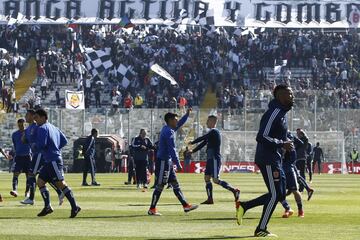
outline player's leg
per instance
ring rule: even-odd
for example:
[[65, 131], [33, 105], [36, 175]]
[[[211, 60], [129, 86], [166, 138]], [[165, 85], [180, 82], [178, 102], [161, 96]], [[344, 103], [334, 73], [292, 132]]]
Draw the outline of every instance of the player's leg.
[[90, 161], [89, 163], [90, 159], [87, 157], [84, 158], [83, 169], [83, 177], [82, 186], [89, 186], [89, 184], [87, 182], [87, 177], [90, 167]]
[[270, 198], [266, 199], [269, 200], [265, 202], [259, 224], [255, 232], [255, 236], [268, 236], [272, 235], [267, 231], [267, 226], [272, 214], [276, 207], [278, 201], [282, 201], [285, 199], [286, 183], [285, 176], [280, 166], [266, 165], [265, 167], [265, 171], [262, 172], [267, 186], [268, 186]]
[[184, 210], [184, 212], [189, 212], [199, 207], [197, 205], [193, 205], [187, 202], [180, 188], [180, 186], [177, 179], [176, 174], [173, 168], [171, 166], [169, 173], [169, 178], [168, 180], [172, 187], [174, 193], [182, 205]]
[[51, 172], [50, 170], [51, 179], [54, 180], [56, 187], [60, 189], [68, 200], [71, 206], [71, 213], [70, 218], [74, 218], [79, 213], [81, 209], [77, 204], [75, 198], [71, 189], [66, 183], [64, 178], [63, 165], [60, 163], [54, 161], [50, 163], [51, 165]]
[[308, 158], [306, 163], [309, 176], [309, 181], [311, 184], [312, 180], [313, 170], [312, 166], [312, 162], [311, 157], [309, 160]]
[[[208, 175], [208, 173], [205, 173], [204, 178], [205, 183], [206, 187], [205, 185], [207, 196], [207, 200], [206, 200], [200, 204], [213, 204], [213, 186], [211, 182], [211, 175]], [[207, 170], [208, 168], [208, 163], [206, 168]]]
[[233, 187], [227, 182], [222, 180], [219, 178], [221, 166], [221, 160], [219, 159], [214, 159], [214, 166], [212, 175], [214, 184], [217, 184], [230, 191], [234, 194], [235, 202], [238, 201], [240, 194], [240, 190]]
[[141, 161], [136, 160], [134, 161], [135, 165], [135, 170], [136, 180], [137, 188], [140, 188], [141, 184], [142, 184], [141, 179]]
[[[305, 180], [306, 180], [305, 173], [305, 161], [303, 160], [297, 160], [296, 163], [296, 167], [298, 170], [301, 177]], [[303, 185], [300, 185], [299, 190], [301, 192], [303, 192], [304, 188]]]
[[25, 172], [26, 178], [26, 183], [25, 198], [28, 198], [29, 197], [30, 185], [27, 180], [29, 176], [29, 174], [28, 174], [30, 169], [32, 160], [30, 154], [29, 156], [25, 156], [24, 159], [24, 165], [22, 171], [24, 174]]
[[39, 188], [40, 192], [44, 202], [44, 207], [41, 212], [36, 216], [40, 216], [39, 217], [45, 216], [53, 212], [53, 210], [51, 206], [50, 198], [50, 194], [46, 186], [46, 183], [49, 178], [50, 178], [49, 171], [49, 165], [48, 163], [44, 165], [39, 174], [39, 176], [37, 180], [37, 184]]
[[310, 200], [314, 192], [314, 188], [313, 190], [306, 181], [299, 173], [297, 170], [296, 166], [294, 166], [294, 171], [296, 175], [297, 181], [299, 186], [299, 190], [300, 188], [304, 189], [305, 188], [307, 192], [308, 196], [308, 201]]
[[169, 173], [170, 169], [170, 165], [168, 160], [158, 160], [155, 165], [155, 173], [156, 185], [153, 193], [151, 202], [150, 207], [148, 211], [148, 215], [153, 215], [160, 216], [161, 214], [157, 211], [156, 207], [159, 200], [164, 187], [168, 182]]
[[[33, 156], [33, 157], [29, 171], [27, 180], [30, 188], [29, 187], [30, 192], [29, 199], [31, 201], [27, 201], [30, 203], [32, 202], [33, 204], [36, 188], [36, 175], [39, 171], [39, 170], [43, 163], [42, 162], [42, 156], [41, 154], [37, 154]], [[24, 202], [26, 201], [25, 199]]]
[[317, 164], [318, 166], [318, 172], [320, 176], [321, 174], [321, 163], [322, 165], [321, 160], [318, 160]]
[[96, 164], [95, 159], [94, 157], [90, 157], [90, 163], [91, 167], [90, 165], [91, 169], [90, 167], [92, 181], [91, 185], [96, 186], [101, 186], [99, 185], [101, 184], [97, 183], [96, 178]]
[[13, 173], [12, 184], [12, 191], [10, 191], [10, 194], [15, 197], [19, 196], [18, 195], [17, 191], [18, 187], [18, 178], [20, 174], [20, 172], [15, 172]]

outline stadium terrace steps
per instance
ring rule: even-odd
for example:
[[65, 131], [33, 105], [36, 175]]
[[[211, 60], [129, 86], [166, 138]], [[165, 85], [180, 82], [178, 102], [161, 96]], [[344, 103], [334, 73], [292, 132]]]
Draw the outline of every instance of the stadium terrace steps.
[[37, 72], [36, 65], [36, 61], [34, 57], [30, 58], [26, 65], [21, 72], [19, 77], [15, 82], [16, 99], [19, 101], [26, 93], [33, 83], [32, 80], [36, 78]]

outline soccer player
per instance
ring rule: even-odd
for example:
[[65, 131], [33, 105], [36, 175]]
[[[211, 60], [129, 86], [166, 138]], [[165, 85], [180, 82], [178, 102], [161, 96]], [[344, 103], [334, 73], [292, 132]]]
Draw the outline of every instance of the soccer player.
[[61, 154], [61, 149], [66, 145], [68, 141], [63, 133], [53, 125], [48, 122], [48, 116], [46, 110], [40, 109], [35, 112], [35, 120], [38, 125], [38, 129], [36, 135], [35, 148], [43, 155], [44, 163], [40, 171], [37, 183], [45, 205], [41, 212], [36, 216], [43, 217], [53, 212], [50, 201], [50, 195], [46, 185], [47, 182], [54, 181], [57, 187], [60, 188], [70, 203], [71, 207], [71, 213], [70, 218], [74, 218], [80, 212], [81, 208], [77, 204], [72, 191], [67, 185], [64, 178], [63, 167], [63, 160]]
[[[298, 209], [298, 216], [300, 217], [304, 217], [304, 213], [302, 203], [302, 198], [300, 192], [298, 191], [298, 187], [296, 171], [297, 171], [295, 167], [294, 166], [296, 159], [297, 158], [295, 149], [292, 149], [289, 153], [287, 150], [284, 154], [282, 165], [285, 173], [286, 179], [286, 187], [288, 191], [287, 194], [288, 195], [292, 193], [294, 196]], [[288, 218], [292, 215], [294, 211], [291, 208], [286, 199], [285, 200], [281, 202], [283, 206], [285, 209], [285, 211], [282, 217], [284, 218]], [[301, 140], [294, 136], [289, 132], [288, 133], [288, 139], [294, 141], [295, 144], [304, 144]]]
[[152, 197], [150, 208], [148, 211], [148, 215], [153, 215], [160, 216], [161, 214], [157, 211], [156, 206], [159, 200], [164, 187], [168, 183], [170, 183], [176, 196], [181, 203], [185, 212], [191, 211], [197, 208], [199, 206], [189, 204], [185, 199], [183, 194], [180, 188], [173, 165], [174, 163], [179, 171], [182, 169], [178, 156], [175, 145], [175, 133], [187, 120], [191, 111], [191, 108], [189, 108], [184, 116], [178, 121], [178, 115], [170, 112], [165, 114], [164, 118], [166, 125], [162, 129], [160, 135], [159, 141], [159, 145], [155, 167], [155, 174], [156, 186], [154, 191]]
[[146, 133], [147, 134], [145, 129], [141, 129], [140, 132], [139, 136], [136, 137], [132, 139], [132, 143], [131, 144], [133, 152], [133, 156], [135, 164], [136, 176], [137, 188], [140, 188], [141, 186], [146, 189], [148, 188], [147, 179], [147, 172], [148, 160], [149, 150], [154, 149], [153, 145], [150, 139], [146, 137]]
[[[27, 184], [29, 187], [30, 193], [29, 197], [26, 198], [20, 203], [25, 204], [34, 205], [34, 199], [36, 187], [36, 176], [39, 172], [39, 171], [43, 164], [42, 154], [37, 151], [39, 150], [35, 148], [36, 135], [38, 127], [34, 119], [35, 113], [34, 109], [29, 109], [25, 115], [25, 119], [29, 126], [25, 130], [25, 134], [22, 139], [22, 142], [30, 145], [32, 154], [32, 159], [28, 173]], [[48, 183], [54, 188], [58, 195], [59, 199], [59, 205], [62, 205], [64, 196], [61, 190], [57, 188], [53, 182]]]
[[95, 142], [98, 135], [98, 130], [96, 129], [92, 129], [91, 131], [91, 135], [87, 137], [86, 142], [84, 146], [84, 151], [85, 149], [84, 155], [85, 159], [84, 160], [83, 177], [82, 186], [89, 186], [89, 185], [86, 180], [88, 172], [90, 172], [92, 181], [90, 185], [96, 186], [100, 186], [100, 184], [96, 182], [96, 178], [95, 173], [96, 175], [96, 170], [95, 153], [96, 155], [95, 148]]
[[[18, 185], [18, 177], [21, 173], [25, 173], [27, 178], [28, 178], [28, 173], [31, 161], [31, 154], [30, 145], [28, 144], [23, 143], [22, 139], [25, 134], [25, 125], [24, 127], [25, 120], [20, 118], [17, 122], [18, 128], [18, 130], [13, 133], [12, 136], [12, 140], [14, 148], [15, 154], [15, 161], [14, 159], [15, 164], [12, 182], [12, 191], [10, 191], [10, 194], [15, 197], [19, 196], [18, 195], [17, 191]], [[27, 196], [29, 188], [29, 186], [28, 185], [25, 192], [25, 196]]]
[[207, 127], [211, 130], [206, 134], [189, 143], [193, 145], [197, 143], [201, 143], [191, 151], [194, 153], [198, 151], [207, 145], [207, 158], [205, 174], [204, 179], [206, 184], [207, 200], [201, 204], [214, 204], [213, 197], [213, 187], [210, 179], [215, 183], [232, 192], [235, 198], [235, 202], [239, 200], [240, 190], [232, 187], [228, 182], [219, 179], [221, 164], [221, 156], [220, 152], [221, 138], [219, 130], [215, 129], [217, 122], [217, 117], [213, 115], [209, 115], [207, 121]]
[[306, 165], [309, 176], [309, 182], [312, 183], [312, 178], [313, 172], [312, 163], [313, 147], [311, 143], [309, 142], [308, 141], [307, 150], [307, 154]]
[[[308, 138], [306, 134], [303, 130], [299, 128], [299, 129], [296, 130], [297, 136], [301, 141], [296, 144], [295, 145], [297, 158], [296, 162], [296, 166], [300, 173], [300, 176], [306, 179], [305, 174], [306, 163], [307, 153], [308, 142]], [[302, 192], [303, 192], [304, 189], [301, 185], [299, 191]]]
[[263, 209], [260, 221], [255, 231], [254, 235], [257, 237], [277, 236], [267, 231], [267, 226], [273, 212], [277, 205], [278, 201], [283, 201], [285, 197], [286, 186], [285, 175], [281, 165], [282, 155], [282, 148], [290, 152], [294, 147], [293, 142], [287, 140], [287, 135], [288, 127], [286, 114], [292, 107], [294, 103], [294, 98], [292, 90], [288, 85], [277, 85], [273, 92], [274, 99], [269, 104], [269, 108], [262, 117], [260, 123], [260, 128], [256, 137], [257, 145], [255, 157], [255, 162], [260, 170], [268, 190], [268, 193], [249, 201], [238, 201], [236, 205], [237, 221], [240, 226], [245, 212], [257, 206], [263, 205]]

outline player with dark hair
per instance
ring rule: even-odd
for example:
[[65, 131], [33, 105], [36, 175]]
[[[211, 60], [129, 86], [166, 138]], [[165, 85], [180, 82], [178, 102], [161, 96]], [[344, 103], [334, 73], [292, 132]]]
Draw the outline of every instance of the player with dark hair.
[[89, 185], [86, 180], [88, 172], [90, 172], [91, 176], [91, 181], [92, 179], [91, 185], [96, 186], [100, 186], [100, 184], [96, 182], [96, 165], [95, 156], [96, 152], [95, 149], [95, 145], [96, 139], [98, 135], [98, 130], [94, 128], [94, 129], [91, 130], [91, 135], [86, 138], [86, 142], [84, 146], [84, 156], [83, 177], [82, 186], [89, 186]]
[[[32, 158], [28, 174], [27, 183], [29, 189], [30, 195], [20, 203], [25, 204], [33, 205], [34, 201], [36, 186], [36, 176], [39, 172], [39, 171], [43, 164], [42, 154], [38, 152], [38, 150], [34, 147], [35, 145], [37, 129], [38, 127], [34, 119], [35, 113], [34, 109], [29, 109], [25, 115], [25, 119], [29, 126], [25, 129], [25, 133], [22, 139], [22, 143], [30, 144], [32, 156]], [[62, 205], [64, 197], [65, 197], [60, 189], [57, 188], [53, 182], [49, 182], [49, 185], [54, 188], [58, 195], [59, 199], [59, 205]]]
[[294, 98], [292, 90], [288, 85], [277, 85], [273, 91], [274, 99], [270, 101], [269, 108], [264, 114], [260, 122], [260, 128], [256, 137], [257, 145], [255, 157], [255, 162], [260, 170], [268, 190], [268, 193], [249, 201], [238, 201], [236, 205], [237, 211], [236, 210], [238, 224], [241, 225], [243, 216], [245, 212], [257, 206], [263, 205], [263, 210], [259, 224], [256, 229], [254, 235], [257, 237], [264, 237], [277, 236], [267, 231], [267, 225], [278, 202], [285, 199], [286, 184], [284, 171], [281, 165], [282, 155], [283, 149], [290, 152], [294, 147], [293, 142], [287, 139], [287, 134], [288, 128], [286, 114], [292, 107], [294, 103]]
[[312, 163], [313, 159], [312, 160], [313, 150], [313, 146], [310, 141], [309, 143], [308, 141], [307, 149], [307, 153], [306, 166], [309, 176], [309, 182], [312, 183], [312, 179], [313, 171]]
[[[300, 176], [306, 179], [305, 173], [306, 165], [307, 152], [308, 144], [308, 138], [304, 130], [303, 130], [299, 128], [296, 130], [297, 136], [301, 141], [301, 143], [299, 143], [295, 144], [297, 160], [296, 158], [296, 168], [299, 170]], [[299, 191], [302, 192], [303, 192], [304, 188], [303, 186], [300, 186]]]
[[47, 121], [48, 117], [47, 112], [42, 109], [38, 109], [35, 114], [35, 120], [38, 125], [36, 140], [34, 146], [43, 156], [44, 160], [44, 164], [40, 171], [37, 183], [45, 205], [41, 212], [37, 215], [40, 217], [45, 216], [53, 212], [50, 201], [50, 195], [46, 185], [47, 182], [54, 181], [57, 187], [60, 188], [70, 203], [71, 207], [71, 213], [70, 218], [74, 218], [79, 213], [81, 209], [76, 202], [72, 190], [67, 185], [64, 178], [63, 165], [63, 161], [61, 153], [61, 150], [68, 142], [64, 134], [57, 128]]
[[191, 107], [184, 116], [178, 121], [178, 115], [170, 112], [166, 114], [164, 118], [166, 123], [166, 125], [162, 128], [159, 139], [159, 145], [155, 167], [155, 174], [156, 186], [154, 191], [152, 197], [150, 208], [148, 211], [148, 215], [153, 215], [160, 216], [161, 214], [157, 211], [156, 206], [159, 200], [164, 187], [168, 183], [170, 183], [176, 196], [181, 203], [185, 212], [191, 211], [197, 208], [199, 206], [189, 204], [185, 199], [183, 194], [180, 188], [173, 165], [176, 165], [177, 169], [180, 170], [182, 169], [178, 156], [176, 149], [175, 142], [175, 133], [187, 120], [191, 111]]
[[[25, 120], [23, 119], [18, 119], [17, 123], [18, 127], [19, 130], [15, 131], [12, 135], [12, 140], [14, 148], [15, 154], [15, 161], [14, 159], [15, 165], [13, 174], [12, 185], [12, 191], [10, 191], [10, 194], [15, 197], [19, 196], [18, 195], [17, 191], [18, 185], [18, 177], [21, 173], [25, 173], [27, 178], [28, 178], [28, 174], [31, 161], [31, 154], [30, 145], [26, 143], [23, 143], [22, 139], [25, 134], [25, 125], [24, 127]], [[29, 186], [27, 185], [25, 193], [25, 196], [27, 196], [29, 190]]]
[[315, 174], [315, 166], [317, 163], [318, 173], [319, 174], [321, 174], [321, 162], [324, 161], [324, 156], [322, 148], [320, 147], [320, 143], [318, 142], [317, 141], [316, 146], [313, 150], [313, 169]]
[[213, 115], [209, 115], [207, 121], [207, 127], [211, 130], [206, 134], [189, 143], [192, 144], [201, 143], [191, 151], [194, 153], [198, 151], [207, 145], [207, 158], [205, 174], [204, 179], [206, 184], [207, 200], [201, 204], [214, 204], [213, 197], [213, 187], [210, 179], [215, 183], [232, 192], [235, 198], [235, 202], [238, 201], [240, 194], [240, 190], [233, 187], [225, 181], [219, 179], [221, 164], [221, 153], [220, 155], [221, 137], [220, 132], [216, 128], [217, 121], [217, 117]]

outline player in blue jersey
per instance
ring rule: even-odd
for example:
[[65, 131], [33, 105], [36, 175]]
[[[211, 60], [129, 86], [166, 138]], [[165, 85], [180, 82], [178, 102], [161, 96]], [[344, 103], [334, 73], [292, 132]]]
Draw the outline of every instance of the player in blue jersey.
[[213, 197], [213, 187], [210, 179], [215, 183], [232, 192], [235, 198], [235, 202], [238, 201], [240, 194], [240, 190], [233, 187], [225, 181], [219, 179], [221, 164], [221, 156], [220, 152], [221, 140], [221, 136], [219, 131], [216, 127], [217, 121], [217, 117], [213, 115], [210, 115], [207, 120], [207, 127], [210, 129], [208, 133], [189, 143], [192, 144], [201, 143], [191, 151], [194, 153], [198, 151], [207, 145], [207, 158], [205, 174], [204, 178], [206, 185], [207, 199], [201, 204], [214, 204]]
[[64, 178], [63, 167], [63, 160], [61, 154], [61, 150], [68, 142], [64, 134], [57, 128], [47, 121], [48, 117], [47, 112], [42, 109], [38, 109], [35, 114], [35, 120], [38, 125], [38, 129], [36, 135], [36, 140], [33, 147], [37, 149], [43, 156], [44, 162], [43, 166], [40, 171], [37, 183], [45, 205], [42, 211], [37, 215], [40, 217], [45, 216], [53, 212], [50, 201], [50, 195], [46, 185], [47, 182], [55, 182], [56, 186], [61, 189], [61, 190], [70, 203], [71, 207], [71, 213], [70, 218], [74, 218], [80, 212], [81, 208], [77, 204], [72, 191], [67, 185]]
[[[18, 130], [13, 133], [12, 136], [12, 140], [14, 148], [15, 153], [15, 157], [14, 162], [15, 163], [14, 168], [12, 183], [12, 191], [10, 191], [10, 194], [15, 197], [19, 196], [18, 195], [17, 191], [18, 185], [18, 177], [21, 173], [25, 173], [27, 178], [28, 177], [28, 173], [31, 161], [31, 154], [30, 145], [25, 143], [23, 143], [22, 139], [25, 134], [25, 128], [24, 124], [26, 120], [22, 119], [17, 120]], [[26, 197], [29, 189], [28, 185], [25, 192]]]
[[[297, 177], [295, 163], [297, 158], [295, 149], [293, 149], [289, 152], [285, 151], [282, 164], [285, 173], [286, 179], [286, 187], [288, 191], [287, 194], [288, 195], [292, 193], [294, 196], [298, 209], [298, 216], [300, 217], [304, 217], [304, 214], [302, 202], [302, 197], [299, 191], [299, 186], [297, 181]], [[281, 202], [281, 203], [285, 209], [285, 211], [282, 217], [284, 218], [288, 218], [292, 215], [294, 211], [291, 208], [286, 199]], [[300, 139], [288, 132], [288, 139], [295, 142], [294, 143], [295, 145], [299, 144], [303, 144], [303, 143]]]
[[236, 205], [237, 221], [240, 226], [242, 223], [242, 218], [245, 212], [257, 206], [263, 206], [263, 209], [260, 221], [255, 231], [254, 235], [257, 237], [264, 237], [277, 236], [267, 231], [267, 225], [278, 202], [285, 200], [286, 188], [285, 175], [281, 163], [283, 149], [290, 152], [294, 147], [293, 142], [287, 140], [287, 133], [288, 129], [286, 113], [291, 110], [294, 103], [294, 98], [292, 90], [288, 85], [277, 85], [273, 91], [274, 99], [270, 101], [268, 110], [263, 115], [260, 122], [260, 128], [256, 138], [257, 144], [255, 158], [255, 162], [260, 170], [268, 190], [268, 193], [249, 201], [238, 201]]
[[[34, 199], [36, 187], [36, 176], [39, 172], [39, 171], [43, 164], [43, 160], [42, 155], [36, 148], [32, 147], [31, 149], [32, 155], [32, 159], [28, 173], [27, 184], [29, 187], [30, 193], [29, 197], [27, 197], [20, 203], [25, 204], [34, 205]], [[32, 109], [28, 109], [25, 118], [26, 122], [30, 125], [25, 129], [25, 133], [22, 139], [23, 143], [30, 144], [30, 147], [35, 145], [37, 129], [38, 127], [34, 119], [35, 111]], [[61, 190], [57, 188], [53, 182], [48, 182], [54, 189], [57, 193], [59, 198], [59, 205], [62, 205], [64, 197], [64, 195]]]
[[176, 149], [175, 142], [175, 133], [187, 120], [192, 109], [188, 109], [186, 114], [178, 121], [178, 115], [174, 113], [167, 113], [164, 118], [166, 125], [162, 129], [160, 134], [159, 143], [156, 162], [155, 167], [155, 174], [156, 186], [152, 196], [152, 200], [148, 214], [153, 215], [160, 216], [161, 214], [157, 211], [156, 206], [158, 202], [165, 185], [168, 183], [170, 183], [176, 196], [181, 203], [185, 212], [191, 211], [197, 208], [199, 206], [189, 204], [185, 199], [183, 194], [180, 188], [173, 165], [175, 165], [179, 171], [182, 169], [178, 156]]

